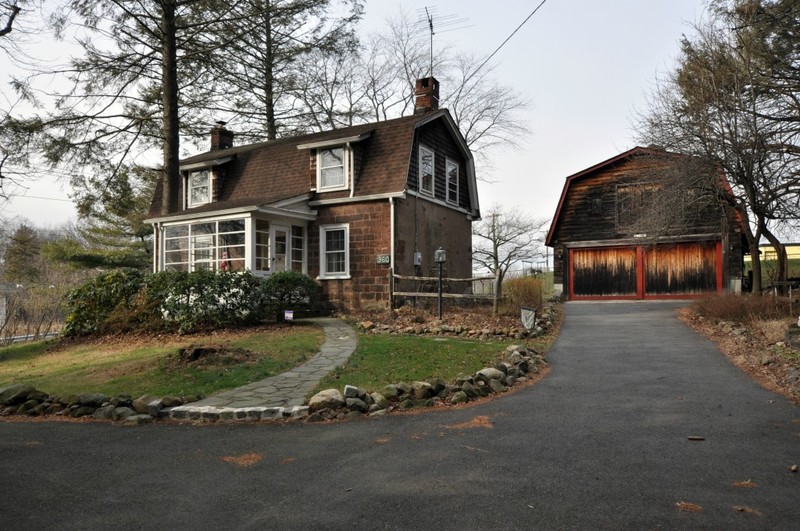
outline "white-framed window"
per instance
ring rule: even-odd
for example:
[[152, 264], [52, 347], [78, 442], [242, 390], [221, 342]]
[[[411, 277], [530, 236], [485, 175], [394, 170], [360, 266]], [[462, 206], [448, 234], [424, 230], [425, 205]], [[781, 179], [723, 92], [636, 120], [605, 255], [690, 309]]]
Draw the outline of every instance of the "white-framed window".
[[434, 194], [434, 180], [435, 157], [433, 151], [423, 146], [420, 146], [419, 151], [419, 188], [421, 192], [433, 196]]
[[191, 207], [209, 203], [211, 200], [211, 172], [207, 169], [199, 171], [191, 172], [188, 178], [188, 184], [187, 188], [188, 194], [188, 206]]
[[455, 162], [447, 158], [446, 163], [447, 187], [447, 198], [446, 196], [447, 203], [458, 205], [459, 201], [459, 165]]
[[230, 271], [243, 271], [245, 267], [245, 220], [240, 218], [171, 225], [164, 227], [164, 270], [192, 271], [203, 269]]
[[320, 278], [349, 278], [349, 224], [338, 224], [336, 225], [324, 225], [320, 227]]
[[350, 150], [345, 146], [322, 148], [317, 150], [317, 191], [328, 191], [343, 190], [348, 188], [348, 184], [350, 172]]

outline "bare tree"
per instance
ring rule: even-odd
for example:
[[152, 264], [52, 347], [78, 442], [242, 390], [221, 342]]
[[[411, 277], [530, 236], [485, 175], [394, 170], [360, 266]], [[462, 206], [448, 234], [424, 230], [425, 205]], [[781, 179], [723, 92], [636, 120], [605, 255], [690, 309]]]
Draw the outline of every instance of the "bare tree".
[[4, 37], [10, 33], [14, 27], [15, 20], [21, 11], [22, 9], [18, 4], [18, 0], [12, 0], [0, 2], [0, 9], [2, 9], [2, 13], [0, 13], [0, 37]]
[[[695, 28], [695, 36], [683, 40], [680, 64], [674, 72], [661, 82], [650, 100], [648, 110], [641, 120], [640, 136], [645, 141], [718, 162], [733, 187], [719, 191], [719, 196], [741, 215], [752, 259], [754, 292], [761, 291], [761, 271], [758, 248], [761, 237], [765, 237], [775, 246], [781, 263], [779, 279], [786, 278], [785, 250], [774, 233], [777, 223], [789, 217], [797, 217], [799, 184], [798, 178], [798, 141], [796, 91], [774, 81], [780, 64], [790, 79], [794, 75], [784, 55], [797, 57], [798, 45], [796, 36], [787, 38], [774, 22], [756, 14], [777, 9], [786, 10], [797, 2], [750, 0], [716, 3], [713, 18]], [[789, 41], [785, 46], [773, 47], [775, 41]]]
[[516, 208], [510, 209], [495, 205], [490, 208], [481, 221], [473, 224], [473, 260], [475, 264], [493, 274], [495, 278], [495, 296], [494, 313], [498, 310], [497, 304], [502, 294], [502, 283], [509, 269], [516, 263], [544, 256], [542, 252], [542, 243], [544, 239], [544, 229], [548, 221], [529, 217]]

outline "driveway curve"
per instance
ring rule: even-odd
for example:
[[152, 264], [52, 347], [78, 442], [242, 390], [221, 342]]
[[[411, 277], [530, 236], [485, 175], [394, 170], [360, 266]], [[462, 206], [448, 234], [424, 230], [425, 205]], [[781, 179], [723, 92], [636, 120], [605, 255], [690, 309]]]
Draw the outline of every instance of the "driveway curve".
[[133, 428], [106, 424], [0, 423], [0, 528], [7, 529], [384, 529], [432, 528], [452, 529], [796, 529], [800, 520], [800, 475], [788, 469], [800, 460], [800, 410], [788, 401], [759, 387], [727, 362], [711, 344], [675, 319], [676, 303], [567, 303], [563, 329], [549, 356], [552, 372], [537, 384], [478, 406], [336, 424], [152, 425]]

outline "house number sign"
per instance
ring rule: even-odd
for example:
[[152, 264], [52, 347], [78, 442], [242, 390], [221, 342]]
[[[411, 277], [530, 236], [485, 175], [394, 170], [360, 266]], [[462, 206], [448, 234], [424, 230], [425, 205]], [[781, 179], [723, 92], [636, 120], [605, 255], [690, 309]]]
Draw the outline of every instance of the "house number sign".
[[388, 255], [378, 255], [376, 261], [377, 264], [389, 264], [390, 262], [390, 256]]

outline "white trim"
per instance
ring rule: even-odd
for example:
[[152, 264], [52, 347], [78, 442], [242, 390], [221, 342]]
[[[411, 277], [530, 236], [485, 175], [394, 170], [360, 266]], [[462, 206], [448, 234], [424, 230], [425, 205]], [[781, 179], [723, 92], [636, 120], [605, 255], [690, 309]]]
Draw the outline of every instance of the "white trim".
[[[435, 172], [435, 164], [436, 158], [435, 151], [420, 143], [418, 151], [418, 177], [417, 181], [419, 193], [431, 197], [435, 197], [435, 185], [436, 181]], [[423, 151], [430, 153], [431, 159], [431, 177], [430, 190], [425, 189], [423, 186]]]
[[[347, 279], [351, 278], [350, 273], [349, 246], [349, 222], [342, 224], [336, 224], [320, 225], [319, 242], [319, 246], [320, 266], [318, 279], [322, 280], [335, 279]], [[326, 269], [326, 232], [331, 231], [344, 230], [344, 272], [327, 273]]]
[[[347, 190], [350, 185], [350, 175], [351, 171], [350, 158], [350, 147], [348, 143], [345, 145], [336, 145], [318, 149], [316, 153], [316, 189], [318, 193]], [[342, 180], [341, 184], [323, 186], [322, 179], [322, 168], [323, 152], [336, 150], [337, 148], [342, 150], [341, 158]], [[328, 168], [338, 168], [338, 166], [331, 166]]]
[[474, 216], [475, 212], [469, 210], [457, 205], [443, 201], [440, 199], [432, 197], [427, 194], [418, 193], [410, 189], [407, 193], [408, 195], [412, 195], [420, 199], [423, 199], [428, 201], [448, 208], [465, 214], [470, 217]]
[[261, 213], [276, 216], [280, 216], [291, 219], [295, 219], [307, 221], [314, 221], [317, 217], [317, 213], [310, 210], [306, 212], [289, 210], [280, 208], [275, 208], [268, 206], [262, 206], [257, 209], [259, 213]]
[[391, 192], [393, 193], [375, 194], [362, 196], [326, 199], [322, 199], [308, 202], [309, 206], [313, 207], [343, 204], [363, 202], [385, 200], [390, 200], [396, 198], [405, 198], [407, 192]]
[[232, 155], [226, 157], [205, 161], [188, 164], [179, 166], [179, 171], [190, 171], [205, 168], [209, 168], [227, 163], [236, 158]]
[[[452, 205], [459, 206], [459, 191], [460, 183], [459, 185], [460, 175], [460, 166], [458, 162], [446, 157], [445, 172], [445, 202]], [[456, 197], [454, 201], [450, 199], [450, 174], [449, 167], [454, 166], [456, 171], [455, 192]]]
[[306, 143], [297, 145], [298, 150], [323, 148], [341, 145], [349, 143], [359, 142], [370, 137], [372, 132], [370, 131], [358, 135], [327, 140], [316, 142]]
[[[187, 174], [185, 182], [186, 182], [186, 205], [190, 208], [205, 205], [212, 202], [213, 188], [213, 172], [209, 169], [201, 169], [197, 171], [192, 171]], [[193, 199], [193, 189], [206, 187], [207, 193], [205, 200], [194, 202]], [[201, 185], [196, 187], [192, 186], [192, 178], [198, 175], [202, 176], [204, 172], [206, 175], [206, 180], [205, 185]]]
[[240, 207], [214, 211], [197, 212], [186, 214], [164, 217], [144, 219], [144, 222], [153, 224], [158, 223], [172, 224], [197, 219], [216, 219], [223, 216], [227, 216], [240, 215], [259, 210], [259, 205], [251, 205], [253, 206]]

